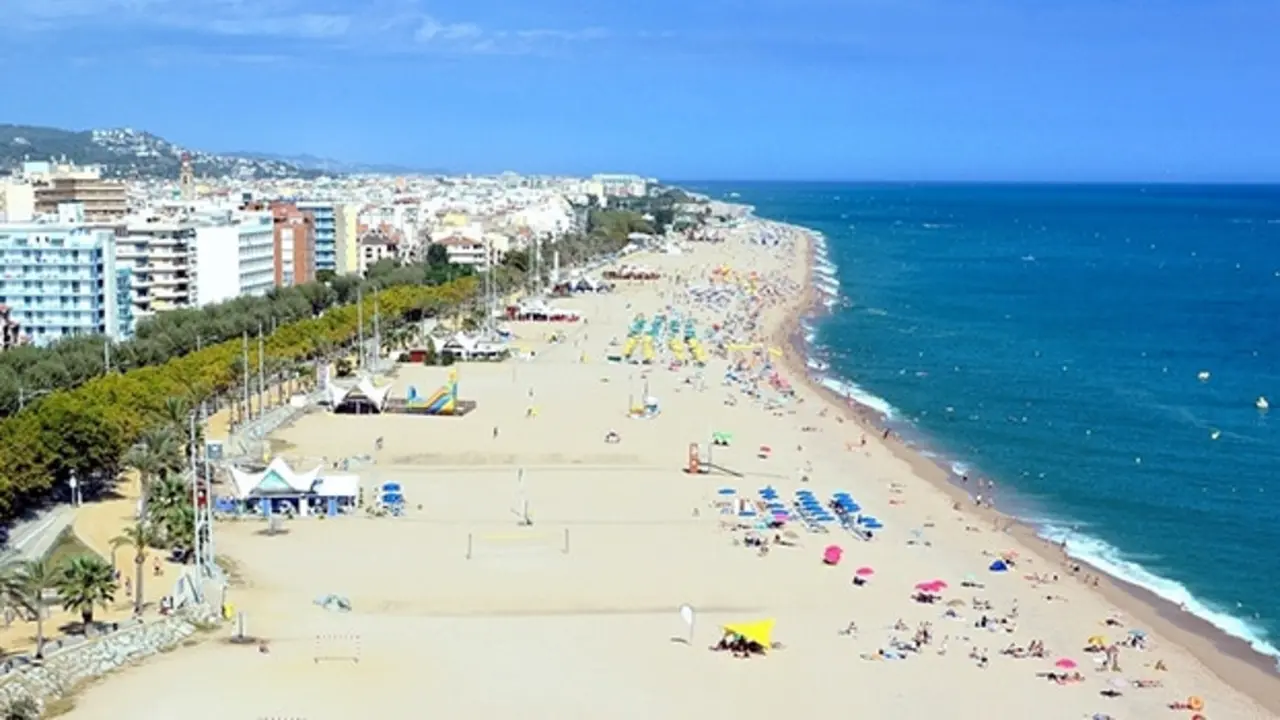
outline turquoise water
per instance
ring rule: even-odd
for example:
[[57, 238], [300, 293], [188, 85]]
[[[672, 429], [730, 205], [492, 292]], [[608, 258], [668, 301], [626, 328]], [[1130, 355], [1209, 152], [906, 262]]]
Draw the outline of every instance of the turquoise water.
[[[810, 322], [812, 354], [831, 366], [822, 374], [860, 400], [889, 411], [894, 421], [955, 469], [995, 480], [1001, 504], [1039, 523], [1046, 538], [1067, 539], [1069, 552], [1180, 604], [1268, 654], [1280, 655], [1280, 576], [1275, 556], [1280, 537], [1280, 187], [1106, 186], [890, 186], [817, 184], [694, 184], [692, 188], [720, 197], [735, 191], [762, 216], [800, 224], [824, 233], [827, 259], [839, 286], [829, 313]], [[1260, 395], [1276, 404], [1268, 413], [1254, 407]]]

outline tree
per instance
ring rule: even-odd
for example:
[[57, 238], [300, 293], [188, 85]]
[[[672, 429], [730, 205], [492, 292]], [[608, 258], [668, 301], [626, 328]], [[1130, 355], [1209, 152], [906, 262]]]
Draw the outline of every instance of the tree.
[[43, 625], [47, 608], [46, 593], [56, 588], [60, 572], [43, 560], [25, 560], [17, 563], [5, 569], [0, 581], [3, 585], [5, 594], [35, 617], [37, 625], [37, 636], [36, 657], [42, 657], [45, 640]]
[[153, 483], [151, 487], [147, 507], [148, 511], [147, 520], [155, 530], [156, 540], [165, 547], [185, 551], [194, 547], [194, 511], [191, 485], [184, 480], [182, 476], [170, 474]]
[[113, 548], [131, 548], [134, 552], [135, 574], [135, 587], [134, 612], [138, 615], [142, 614], [144, 599], [143, 591], [144, 575], [144, 567], [147, 556], [147, 551], [158, 539], [155, 531], [148, 523], [139, 521], [133, 526], [125, 529], [121, 534], [110, 541]]
[[81, 616], [83, 627], [86, 632], [93, 622], [95, 606], [101, 606], [105, 609], [114, 598], [118, 585], [114, 575], [114, 570], [108, 562], [95, 555], [81, 555], [72, 558], [61, 570], [56, 583], [56, 587], [64, 609], [70, 612], [78, 612]]
[[147, 507], [151, 492], [151, 482], [182, 467], [183, 461], [177, 435], [170, 427], [162, 425], [150, 428], [144, 431], [137, 444], [126, 454], [125, 463], [140, 474], [142, 503], [141, 514], [143, 518], [147, 518]]
[[443, 244], [437, 243], [433, 243], [428, 246], [426, 254], [426, 259], [428, 267], [433, 268], [449, 265], [450, 260], [447, 248]]

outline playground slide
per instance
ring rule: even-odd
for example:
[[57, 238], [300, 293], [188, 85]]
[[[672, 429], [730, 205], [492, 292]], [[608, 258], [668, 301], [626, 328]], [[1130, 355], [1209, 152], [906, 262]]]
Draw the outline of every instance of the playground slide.
[[454, 394], [451, 386], [446, 385], [441, 387], [427, 399], [426, 404], [427, 411], [432, 414], [445, 414], [454, 411]]
[[638, 342], [638, 337], [629, 337], [624, 346], [622, 353], [622, 357], [624, 360], [629, 358], [634, 351]]
[[651, 337], [645, 337], [642, 350], [643, 354], [643, 359], [645, 363], [652, 363], [655, 358], [655, 352], [652, 339]]

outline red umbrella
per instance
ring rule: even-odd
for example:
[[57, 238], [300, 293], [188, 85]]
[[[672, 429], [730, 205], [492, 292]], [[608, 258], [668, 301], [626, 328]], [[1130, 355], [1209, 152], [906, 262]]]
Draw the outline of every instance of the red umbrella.
[[1063, 658], [1055, 662], [1055, 667], [1062, 669], [1074, 669], [1077, 667], [1077, 663], [1073, 660], [1067, 658]]
[[870, 567], [865, 566], [857, 569], [855, 572], [856, 575], [862, 577], [869, 577], [874, 575], [874, 569]]
[[932, 592], [935, 590], [935, 586], [931, 582], [925, 581], [927, 582], [921, 582], [916, 584], [915, 587], [916, 590], [927, 592]]
[[949, 587], [948, 583], [944, 581], [939, 579], [934, 580], [929, 583], [939, 589], [945, 589]]

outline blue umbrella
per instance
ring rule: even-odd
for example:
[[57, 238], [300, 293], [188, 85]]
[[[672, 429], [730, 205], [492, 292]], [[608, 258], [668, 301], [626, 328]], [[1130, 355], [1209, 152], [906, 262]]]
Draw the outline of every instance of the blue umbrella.
[[723, 487], [718, 489], [717, 493], [722, 496], [729, 496], [737, 494], [736, 489], [728, 487]]

